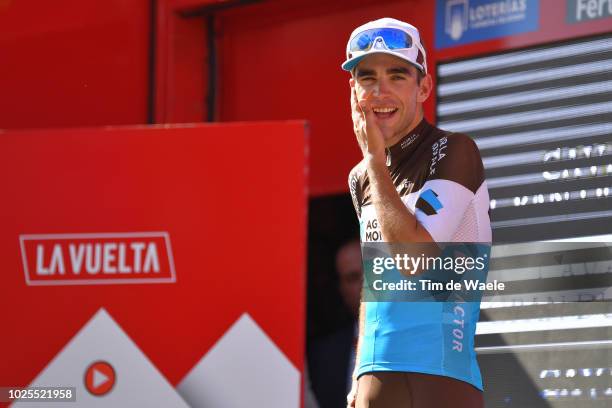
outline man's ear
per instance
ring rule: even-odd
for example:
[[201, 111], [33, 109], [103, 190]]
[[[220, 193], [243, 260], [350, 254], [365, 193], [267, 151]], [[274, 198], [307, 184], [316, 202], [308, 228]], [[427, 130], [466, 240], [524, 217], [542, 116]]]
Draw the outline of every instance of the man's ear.
[[433, 84], [432, 77], [428, 74], [427, 73], [422, 79], [419, 85], [419, 91], [417, 97], [417, 101], [421, 103], [422, 103], [427, 100], [432, 90]]
[[352, 76], [349, 80], [349, 84], [351, 88], [354, 88], [355, 86], [355, 80]]

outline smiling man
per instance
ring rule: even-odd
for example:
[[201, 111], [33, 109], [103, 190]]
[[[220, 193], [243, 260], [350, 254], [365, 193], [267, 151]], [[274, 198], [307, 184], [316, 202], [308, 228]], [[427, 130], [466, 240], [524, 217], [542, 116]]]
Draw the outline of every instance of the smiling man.
[[[357, 27], [350, 36], [342, 69], [351, 72], [350, 84], [352, 116], [356, 138], [363, 154], [363, 159], [349, 174], [349, 187], [359, 220], [362, 242], [420, 243], [471, 242], [490, 242], [489, 200], [481, 157], [475, 143], [466, 135], [447, 132], [434, 127], [424, 119], [422, 105], [432, 91], [432, 80], [427, 71], [426, 56], [417, 28], [399, 20], [385, 18]], [[461, 325], [462, 347], [454, 347], [447, 332], [451, 330], [443, 302], [361, 302], [359, 340], [352, 390], [347, 399], [350, 407], [437, 408], [442, 407], [467, 408], [483, 407], [482, 381], [473, 346], [473, 340], [479, 312], [478, 305], [461, 309]]]

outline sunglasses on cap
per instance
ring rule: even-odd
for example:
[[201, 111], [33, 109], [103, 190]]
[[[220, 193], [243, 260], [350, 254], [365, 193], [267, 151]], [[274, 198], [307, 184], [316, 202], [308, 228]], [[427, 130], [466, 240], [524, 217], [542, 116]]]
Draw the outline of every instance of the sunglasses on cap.
[[400, 29], [392, 28], [376, 28], [363, 31], [354, 37], [349, 44], [349, 52], [362, 52], [370, 50], [378, 37], [382, 38], [388, 50], [412, 48], [413, 44], [412, 37], [406, 32]]
[[[382, 45], [388, 50], [397, 52], [404, 54], [403, 50], [409, 50], [416, 46], [417, 51], [415, 57], [408, 57], [407, 59], [419, 65], [419, 69], [426, 73], [425, 60], [424, 55], [425, 53], [421, 45], [418, 41], [414, 41], [412, 36], [407, 32], [398, 28], [387, 27], [385, 28], [376, 28], [364, 30], [351, 39], [348, 45], [347, 56], [349, 59], [353, 58], [353, 53], [366, 53], [374, 47], [378, 48]], [[379, 39], [382, 39], [383, 44], [376, 44]]]

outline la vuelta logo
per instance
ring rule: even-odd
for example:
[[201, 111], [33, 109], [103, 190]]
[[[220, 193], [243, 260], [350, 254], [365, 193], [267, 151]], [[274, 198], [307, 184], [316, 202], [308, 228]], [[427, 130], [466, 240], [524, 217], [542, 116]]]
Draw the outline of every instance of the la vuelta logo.
[[55, 234], [20, 235], [20, 245], [26, 283], [30, 285], [75, 285], [141, 283], [172, 283], [176, 281], [170, 238], [167, 232], [129, 233]]

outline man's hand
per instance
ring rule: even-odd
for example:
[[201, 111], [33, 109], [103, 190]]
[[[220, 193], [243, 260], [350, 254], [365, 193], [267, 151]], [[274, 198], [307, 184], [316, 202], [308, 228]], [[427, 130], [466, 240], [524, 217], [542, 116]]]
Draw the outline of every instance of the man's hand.
[[358, 381], [355, 379], [353, 379], [351, 389], [348, 395], [347, 396], [347, 408], [355, 408], [356, 406], [356, 400], [358, 385]]
[[385, 143], [383, 135], [378, 125], [376, 116], [371, 105], [372, 101], [373, 91], [369, 91], [363, 99], [358, 100], [356, 90], [353, 83], [351, 85], [351, 102], [353, 125], [356, 137], [364, 157], [370, 156], [375, 159], [385, 161]]

